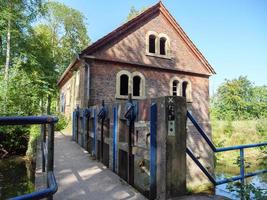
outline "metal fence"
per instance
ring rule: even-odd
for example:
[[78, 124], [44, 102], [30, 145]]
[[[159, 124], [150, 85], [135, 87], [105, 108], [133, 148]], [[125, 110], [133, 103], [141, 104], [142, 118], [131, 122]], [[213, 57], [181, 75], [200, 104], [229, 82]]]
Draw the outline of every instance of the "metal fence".
[[250, 177], [263, 173], [267, 173], [267, 169], [263, 170], [259, 170], [253, 173], [249, 173], [247, 174], [245, 173], [244, 156], [244, 149], [250, 148], [267, 146], [267, 142], [259, 143], [255, 144], [251, 144], [235, 146], [226, 147], [220, 148], [216, 148], [212, 142], [207, 135], [194, 118], [190, 113], [191, 112], [187, 112], [187, 116], [193, 124], [209, 146], [213, 151], [215, 153], [229, 151], [235, 150], [239, 150], [240, 152], [240, 161], [239, 159], [240, 175], [238, 176], [234, 176], [230, 178], [226, 178], [222, 180], [218, 181], [211, 175], [208, 171], [198, 160], [194, 155], [192, 151], [188, 148], [186, 150], [187, 153], [191, 158], [203, 172], [209, 179], [214, 185], [219, 185], [239, 180], [241, 180], [241, 183], [244, 184], [244, 179]]

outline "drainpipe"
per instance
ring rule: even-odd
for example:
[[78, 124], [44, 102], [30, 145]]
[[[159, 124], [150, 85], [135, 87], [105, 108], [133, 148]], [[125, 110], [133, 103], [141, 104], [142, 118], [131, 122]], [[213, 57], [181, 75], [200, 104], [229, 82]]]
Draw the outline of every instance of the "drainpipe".
[[79, 61], [83, 61], [81, 62], [86, 66], [87, 72], [87, 84], [86, 82], [87, 86], [86, 95], [87, 102], [87, 106], [89, 106], [90, 90], [90, 66], [84, 59], [80, 58], [80, 54], [76, 54], [78, 55], [76, 56]]

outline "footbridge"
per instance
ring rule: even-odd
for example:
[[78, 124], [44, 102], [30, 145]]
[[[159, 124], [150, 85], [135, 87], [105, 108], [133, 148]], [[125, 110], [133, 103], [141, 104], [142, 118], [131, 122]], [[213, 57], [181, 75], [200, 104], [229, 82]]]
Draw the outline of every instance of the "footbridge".
[[[187, 111], [187, 106], [184, 98], [180, 97], [160, 97], [162, 98], [133, 101], [130, 97], [127, 102], [110, 104], [102, 104], [87, 108], [78, 108], [73, 112], [72, 121], [72, 133], [54, 133], [54, 124], [58, 119], [54, 117], [44, 117], [0, 118], [0, 125], [23, 124], [41, 124], [41, 149], [39, 159], [39, 173], [45, 175], [46, 184], [33, 193], [13, 198], [14, 199], [39, 199], [43, 198], [58, 199], [156, 199], [228, 199], [213, 195], [188, 195], [187, 185], [188, 161], [189, 158], [205, 177], [204, 181], [209, 181], [211, 189], [220, 184], [236, 181], [243, 183], [245, 178], [267, 172], [267, 169], [248, 174], [245, 172], [244, 161], [244, 149], [267, 146], [267, 142], [232, 147], [216, 148], [209, 137], [191, 113]], [[200, 136], [206, 144], [205, 148], [214, 153], [236, 150], [240, 150], [240, 175], [218, 181], [214, 175], [214, 168], [207, 168], [205, 163], [194, 152], [187, 144], [188, 123], [195, 128]], [[203, 160], [210, 162], [212, 159]], [[208, 163], [212, 167], [213, 163]]]

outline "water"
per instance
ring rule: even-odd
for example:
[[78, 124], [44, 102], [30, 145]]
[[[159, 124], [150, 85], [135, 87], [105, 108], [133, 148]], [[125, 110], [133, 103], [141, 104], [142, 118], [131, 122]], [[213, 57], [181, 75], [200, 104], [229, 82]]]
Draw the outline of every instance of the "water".
[[[249, 191], [253, 191], [254, 188], [256, 188], [256, 193], [259, 192], [264, 196], [257, 198], [253, 192], [246, 192], [250, 197], [247, 199], [254, 199], [267, 200], [267, 173], [248, 178], [245, 179], [245, 184], [248, 185], [253, 185], [253, 187], [249, 186]], [[239, 186], [240, 181], [236, 181], [236, 182], [228, 184], [223, 184], [216, 187], [216, 194], [219, 195], [227, 197], [234, 200], [240, 200], [240, 198], [241, 192], [239, 192], [241, 187]], [[229, 177], [238, 175], [236, 174], [238, 173], [232, 171], [225, 173], [225, 168], [221, 167], [217, 167], [216, 172], [216, 176], [217, 180], [220, 180]], [[232, 185], [232, 192], [229, 188], [230, 185]]]
[[32, 192], [35, 190], [34, 183], [34, 179], [35, 177], [34, 172], [35, 166], [31, 162], [26, 160], [24, 157], [18, 157], [20, 156], [16, 157], [5, 159], [0, 160], [0, 200], [5, 199]]

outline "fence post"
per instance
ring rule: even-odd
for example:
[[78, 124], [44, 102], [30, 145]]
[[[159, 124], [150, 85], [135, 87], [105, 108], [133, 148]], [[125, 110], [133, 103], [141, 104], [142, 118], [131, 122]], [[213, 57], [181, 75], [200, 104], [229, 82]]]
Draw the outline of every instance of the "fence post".
[[157, 179], [156, 175], [157, 165], [157, 105], [158, 104], [154, 103], [151, 105], [150, 112], [150, 186], [149, 199], [151, 200], [155, 199], [157, 195], [156, 184]]
[[117, 162], [117, 133], [118, 129], [117, 131], [118, 125], [118, 108], [119, 107], [115, 106], [113, 108], [113, 172], [116, 172]]

